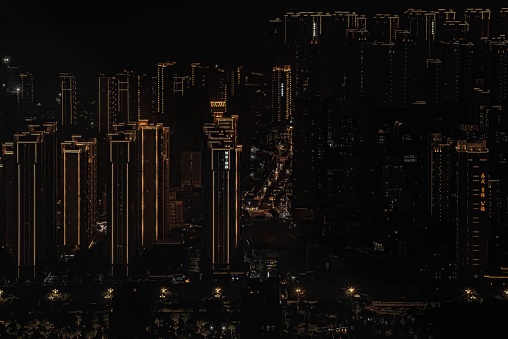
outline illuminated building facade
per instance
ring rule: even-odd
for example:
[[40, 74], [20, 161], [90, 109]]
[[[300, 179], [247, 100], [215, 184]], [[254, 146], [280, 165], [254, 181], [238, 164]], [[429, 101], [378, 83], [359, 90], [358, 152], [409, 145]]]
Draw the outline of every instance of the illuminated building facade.
[[157, 93], [156, 97], [157, 103], [157, 116], [158, 122], [162, 122], [172, 130], [173, 130], [173, 121], [174, 117], [171, 116], [172, 112], [170, 107], [171, 99], [173, 95], [173, 82], [176, 75], [176, 62], [172, 61], [166, 62], [159, 62], [157, 65]]
[[138, 177], [139, 175], [139, 220], [140, 224], [139, 245], [140, 249], [152, 249], [154, 241], [166, 239], [167, 225], [170, 218], [169, 204], [170, 176], [169, 170], [170, 162], [169, 156], [170, 144], [170, 134], [169, 127], [164, 127], [161, 123], [155, 124], [149, 124], [147, 120], [139, 120], [137, 127], [138, 158], [137, 161], [139, 168]]
[[438, 133], [431, 134], [430, 148], [429, 171], [430, 184], [429, 187], [429, 212], [436, 222], [446, 225], [451, 223], [456, 216], [452, 215], [453, 209], [452, 197], [450, 193], [454, 188], [453, 184], [455, 173], [455, 146], [453, 140], [449, 139]]
[[207, 180], [205, 200], [208, 206], [205, 218], [209, 236], [208, 243], [211, 268], [213, 273], [227, 272], [231, 270], [233, 256], [239, 244], [240, 234], [240, 161], [241, 147], [238, 143], [237, 126], [239, 118], [235, 115], [227, 117], [220, 111], [214, 110], [213, 115], [214, 123], [205, 123], [204, 130], [207, 147], [204, 171]]
[[508, 41], [503, 37], [497, 39], [492, 39], [490, 42], [490, 47], [493, 52], [492, 55], [493, 56], [492, 65], [493, 70], [492, 72], [493, 76], [492, 87], [492, 91], [494, 98], [495, 102], [501, 103], [505, 102], [508, 98]]
[[60, 73], [60, 99], [61, 111], [60, 122], [62, 126], [73, 126], [76, 124], [77, 112], [76, 85], [75, 77], [69, 73]]
[[41, 276], [46, 255], [46, 239], [50, 230], [47, 224], [47, 199], [45, 192], [44, 133], [40, 132], [24, 132], [14, 134], [12, 143], [4, 143], [2, 149], [6, 174], [6, 232], [5, 245], [11, 252], [16, 262], [17, 270], [17, 278], [22, 279], [35, 279]]
[[170, 212], [170, 161], [169, 157], [170, 145], [170, 130], [161, 123], [153, 124], [145, 120], [140, 120], [136, 123], [124, 124], [116, 124], [112, 126], [112, 131], [108, 135], [110, 173], [108, 197], [109, 201], [108, 221], [110, 232], [110, 237], [112, 274], [129, 275], [129, 265], [135, 257], [137, 251], [152, 250], [155, 241], [166, 239], [169, 228]]
[[153, 122], [156, 111], [156, 100], [157, 78], [146, 74], [138, 74], [137, 79], [137, 120], [143, 119], [144, 120], [148, 119], [151, 122]]
[[34, 106], [33, 83], [33, 77], [31, 73], [23, 72], [19, 74], [20, 79], [19, 94], [18, 101], [19, 99], [19, 110], [22, 118], [26, 121], [32, 120], [34, 117]]
[[118, 101], [117, 107], [118, 111], [116, 121], [118, 123], [124, 123], [137, 122], [138, 118], [138, 92], [137, 88], [138, 84], [138, 78], [135, 72], [126, 70], [116, 74], [115, 78], [117, 83], [117, 89], [118, 93], [116, 97]]
[[106, 76], [98, 76], [98, 123], [99, 133], [103, 135], [110, 131], [112, 125], [116, 122], [115, 117], [117, 110], [118, 112], [117, 87], [117, 83], [114, 77]]
[[61, 166], [62, 178], [59, 191], [61, 207], [61, 216], [62, 230], [61, 240], [64, 251], [70, 251], [88, 247], [95, 234], [94, 228], [97, 221], [97, 139], [84, 139], [79, 135], [74, 135], [70, 141], [61, 142]]
[[285, 124], [289, 123], [293, 113], [293, 97], [292, 80], [291, 65], [284, 65], [273, 67], [272, 74], [272, 123], [276, 125]]
[[48, 235], [46, 238], [46, 248], [51, 252], [57, 244], [57, 234], [56, 230], [57, 226], [57, 198], [59, 174], [59, 168], [58, 164], [59, 154], [57, 126], [57, 122], [46, 122], [46, 123], [34, 125], [28, 125], [27, 128], [28, 132], [32, 134], [38, 134], [40, 133], [44, 135], [43, 151], [44, 173], [44, 186], [46, 201], [46, 206], [47, 210], [46, 215], [46, 221], [48, 229]]
[[108, 221], [109, 251], [109, 262], [111, 266], [110, 274], [113, 276], [125, 276], [129, 275], [129, 266], [136, 254], [136, 228], [138, 224], [138, 218], [136, 196], [138, 192], [138, 186], [137, 184], [138, 174], [136, 170], [136, 134], [134, 130], [120, 131], [106, 134], [109, 147], [109, 164]]
[[456, 200], [456, 244], [457, 266], [461, 276], [480, 278], [486, 272], [488, 249], [490, 204], [489, 197], [489, 151], [486, 144], [486, 140], [471, 142], [464, 140], [457, 140], [456, 147], [457, 157]]
[[469, 30], [470, 38], [475, 41], [479, 41], [481, 39], [488, 39], [490, 36], [490, 30], [491, 22], [490, 24], [491, 17], [491, 13], [490, 9], [476, 8], [467, 8], [464, 12], [464, 21], [469, 24]]
[[373, 16], [373, 20], [371, 29], [373, 37], [372, 38], [373, 41], [384, 42], [384, 43], [395, 42], [396, 32], [399, 28], [399, 23], [400, 19], [398, 15], [394, 14], [384, 13], [378, 13]]

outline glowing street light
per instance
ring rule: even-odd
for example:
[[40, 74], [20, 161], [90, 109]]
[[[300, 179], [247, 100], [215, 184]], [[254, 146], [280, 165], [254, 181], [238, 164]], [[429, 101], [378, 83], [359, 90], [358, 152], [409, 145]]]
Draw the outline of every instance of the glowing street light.
[[304, 291], [301, 287], [296, 287], [294, 290], [294, 292], [297, 296], [297, 301], [299, 304], [300, 300], [300, 296], [303, 295]]
[[214, 297], [217, 298], [222, 298], [222, 289], [220, 287], [216, 287], [214, 290]]
[[104, 299], [107, 300], [111, 300], [113, 297], [113, 292], [114, 292], [113, 288], [109, 287], [111, 288], [108, 288], [104, 294]]
[[478, 301], [477, 298], [477, 292], [473, 289], [468, 287], [464, 289], [463, 294], [465, 297], [467, 302]]
[[169, 295], [170, 297], [171, 293], [166, 287], [162, 287], [160, 290], [160, 298], [162, 299], [166, 299]]
[[345, 292], [350, 300], [352, 297], [356, 297], [358, 296], [357, 294], [358, 290], [358, 286], [357, 286], [353, 284], [347, 284], [344, 289], [345, 289]]

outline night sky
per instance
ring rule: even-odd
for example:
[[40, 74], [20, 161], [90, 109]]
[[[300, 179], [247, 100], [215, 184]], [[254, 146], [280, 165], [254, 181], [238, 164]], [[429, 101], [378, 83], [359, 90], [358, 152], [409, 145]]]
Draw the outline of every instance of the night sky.
[[163, 6], [152, 1], [120, 2], [104, 1], [100, 3], [94, 2], [44, 3], [40, 1], [9, 1], [2, 4], [0, 26], [0, 54], [8, 56], [25, 71], [31, 72], [38, 84], [56, 78], [60, 72], [68, 71], [75, 75], [81, 87], [94, 88], [97, 74], [115, 72], [124, 68], [149, 73], [155, 72], [157, 62], [173, 60], [179, 62], [210, 61], [216, 62], [249, 62], [258, 58], [262, 36], [261, 25], [269, 19], [282, 15], [288, 10], [351, 10], [359, 13], [386, 12], [413, 7], [434, 9], [441, 8], [487, 7], [492, 9], [501, 7], [498, 1], [491, 0], [473, 1], [403, 1], [397, 0], [385, 1], [373, 0], [345, 1], [280, 1], [209, 1], [205, 2], [185, 1], [166, 1]]

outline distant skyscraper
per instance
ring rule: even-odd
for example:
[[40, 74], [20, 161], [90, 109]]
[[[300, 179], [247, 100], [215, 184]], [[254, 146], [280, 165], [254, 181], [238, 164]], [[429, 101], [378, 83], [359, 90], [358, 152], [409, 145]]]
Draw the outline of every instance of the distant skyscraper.
[[300, 100], [295, 110], [294, 125], [290, 130], [295, 136], [291, 135], [293, 149], [290, 151], [293, 155], [292, 175], [293, 181], [293, 191], [295, 199], [295, 205], [312, 208], [324, 195], [326, 191], [326, 179], [327, 175], [326, 171], [325, 154], [327, 146], [328, 136], [328, 130], [326, 126], [328, 119], [328, 113], [329, 107], [323, 102], [316, 98], [311, 98], [304, 100]]
[[98, 79], [98, 130], [100, 134], [104, 135], [110, 131], [112, 125], [117, 122], [116, 119], [116, 112], [118, 111], [117, 88], [117, 83], [114, 77], [107, 76], [101, 75]]
[[505, 37], [501, 39], [490, 40], [490, 44], [492, 59], [492, 90], [493, 98], [496, 103], [505, 103], [508, 99], [508, 42]]
[[427, 72], [425, 74], [425, 89], [426, 95], [425, 97], [427, 102], [434, 104], [436, 104], [444, 101], [445, 97], [444, 97], [443, 74], [443, 62], [439, 59], [426, 59], [426, 68]]
[[453, 42], [443, 42], [444, 56], [443, 62], [446, 64], [444, 75], [444, 81], [447, 85], [445, 90], [446, 96], [446, 101], [451, 102], [465, 102], [471, 100], [474, 84], [473, 78], [474, 44], [471, 42], [463, 42], [455, 41]]
[[202, 187], [201, 177], [202, 173], [201, 156], [202, 155], [200, 151], [183, 151], [182, 154], [182, 159], [181, 163], [182, 169], [182, 181], [181, 186], [184, 188], [198, 188], [198, 189]]
[[396, 96], [395, 87], [397, 83], [396, 71], [396, 67], [401, 65], [396, 65], [397, 52], [395, 43], [373, 43], [372, 48], [374, 62], [372, 75], [373, 81], [374, 97], [377, 104], [382, 107], [394, 107], [395, 105]]
[[117, 87], [118, 93], [117, 98], [118, 102], [117, 106], [118, 114], [116, 121], [118, 123], [124, 123], [137, 122], [138, 118], [138, 88], [137, 75], [132, 71], [124, 70], [116, 74], [115, 78], [117, 82]]
[[19, 74], [20, 79], [19, 96], [19, 105], [20, 113], [22, 117], [25, 121], [34, 119], [34, 107], [35, 109], [34, 103], [33, 82], [33, 78], [32, 73], [24, 72]]
[[87, 140], [76, 134], [70, 141], [61, 142], [61, 160], [62, 178], [60, 188], [60, 192], [62, 227], [62, 233], [61, 238], [64, 251], [70, 251], [78, 249], [87, 248], [95, 235], [95, 229], [97, 218], [97, 148], [97, 143], [95, 139], [91, 139]]
[[498, 34], [499, 35], [503, 35], [508, 36], [508, 8], [501, 8], [499, 13]]
[[272, 104], [272, 124], [277, 125], [284, 125], [290, 122], [293, 114], [293, 87], [292, 70], [290, 65], [279, 66], [273, 67], [272, 74], [272, 94], [271, 98]]
[[69, 73], [60, 73], [60, 97], [61, 113], [60, 122], [62, 126], [73, 126], [76, 124], [77, 112], [76, 85], [75, 77]]
[[240, 161], [241, 147], [238, 143], [237, 127], [239, 118], [235, 115], [228, 117], [217, 111], [213, 115], [214, 123], [205, 123], [204, 130], [207, 146], [204, 173], [207, 182], [205, 199], [208, 206], [206, 218], [209, 238], [208, 242], [210, 265], [213, 273], [228, 272], [231, 268], [234, 254], [239, 244], [240, 236]]
[[137, 119], [148, 120], [153, 123], [156, 111], [156, 102], [157, 84], [156, 77], [153, 77], [146, 74], [139, 74], [137, 78], [137, 108], [138, 110], [137, 115]]
[[455, 164], [455, 146], [453, 140], [445, 137], [439, 133], [431, 134], [429, 161], [429, 211], [434, 220], [443, 225], [450, 224], [455, 217], [453, 214], [452, 192], [454, 188]]
[[479, 42], [480, 39], [487, 39], [490, 37], [491, 13], [490, 9], [474, 8], [467, 8], [464, 12], [464, 21], [469, 24], [469, 30], [470, 38], [475, 42]]
[[206, 76], [208, 71], [208, 66], [202, 65], [198, 62], [194, 62], [196, 63], [191, 63], [191, 86], [194, 87], [205, 87], [207, 78]]
[[372, 33], [372, 40], [374, 41], [387, 43], [395, 41], [396, 32], [399, 28], [399, 16], [394, 14], [389, 14], [387, 13], [381, 14], [380, 13], [373, 16], [373, 22], [370, 26], [370, 30]]
[[347, 57], [344, 66], [346, 79], [345, 83], [346, 87], [348, 102], [356, 106], [360, 98], [364, 98], [370, 95], [369, 84], [370, 79], [368, 77], [371, 71], [370, 63], [372, 62], [371, 52], [371, 44], [369, 38], [369, 32], [364, 29], [347, 29], [346, 34], [346, 53]]
[[446, 9], [442, 8], [435, 11], [434, 11], [436, 19], [435, 30], [435, 37], [437, 41], [443, 39], [443, 31], [445, 22], [450, 21], [455, 21], [456, 19], [456, 12], [452, 9]]
[[176, 62], [172, 61], [166, 62], [159, 62], [157, 65], [157, 116], [158, 122], [162, 122], [172, 130], [174, 126], [174, 117], [170, 114], [174, 114], [171, 110], [171, 98], [173, 94], [173, 84], [174, 78], [176, 74], [175, 68]]

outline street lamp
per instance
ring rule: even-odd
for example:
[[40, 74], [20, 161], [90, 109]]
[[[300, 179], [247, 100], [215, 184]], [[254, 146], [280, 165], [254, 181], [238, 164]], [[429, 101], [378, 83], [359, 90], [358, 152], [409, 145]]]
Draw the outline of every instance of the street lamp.
[[111, 300], [113, 297], [113, 292], [114, 292], [113, 288], [108, 288], [104, 294], [104, 296], [103, 296], [105, 300]]
[[471, 302], [476, 300], [477, 298], [477, 294], [475, 290], [471, 288], [468, 287], [464, 289], [464, 294], [467, 302]]
[[358, 291], [358, 286], [357, 286], [353, 284], [347, 284], [344, 289], [345, 289], [345, 293], [346, 293], [349, 299], [350, 299], [353, 297], [355, 297]]
[[302, 288], [297, 286], [296, 288], [295, 286], [294, 292], [297, 296], [297, 301], [299, 304], [300, 300], [300, 296], [303, 295], [304, 291]]

